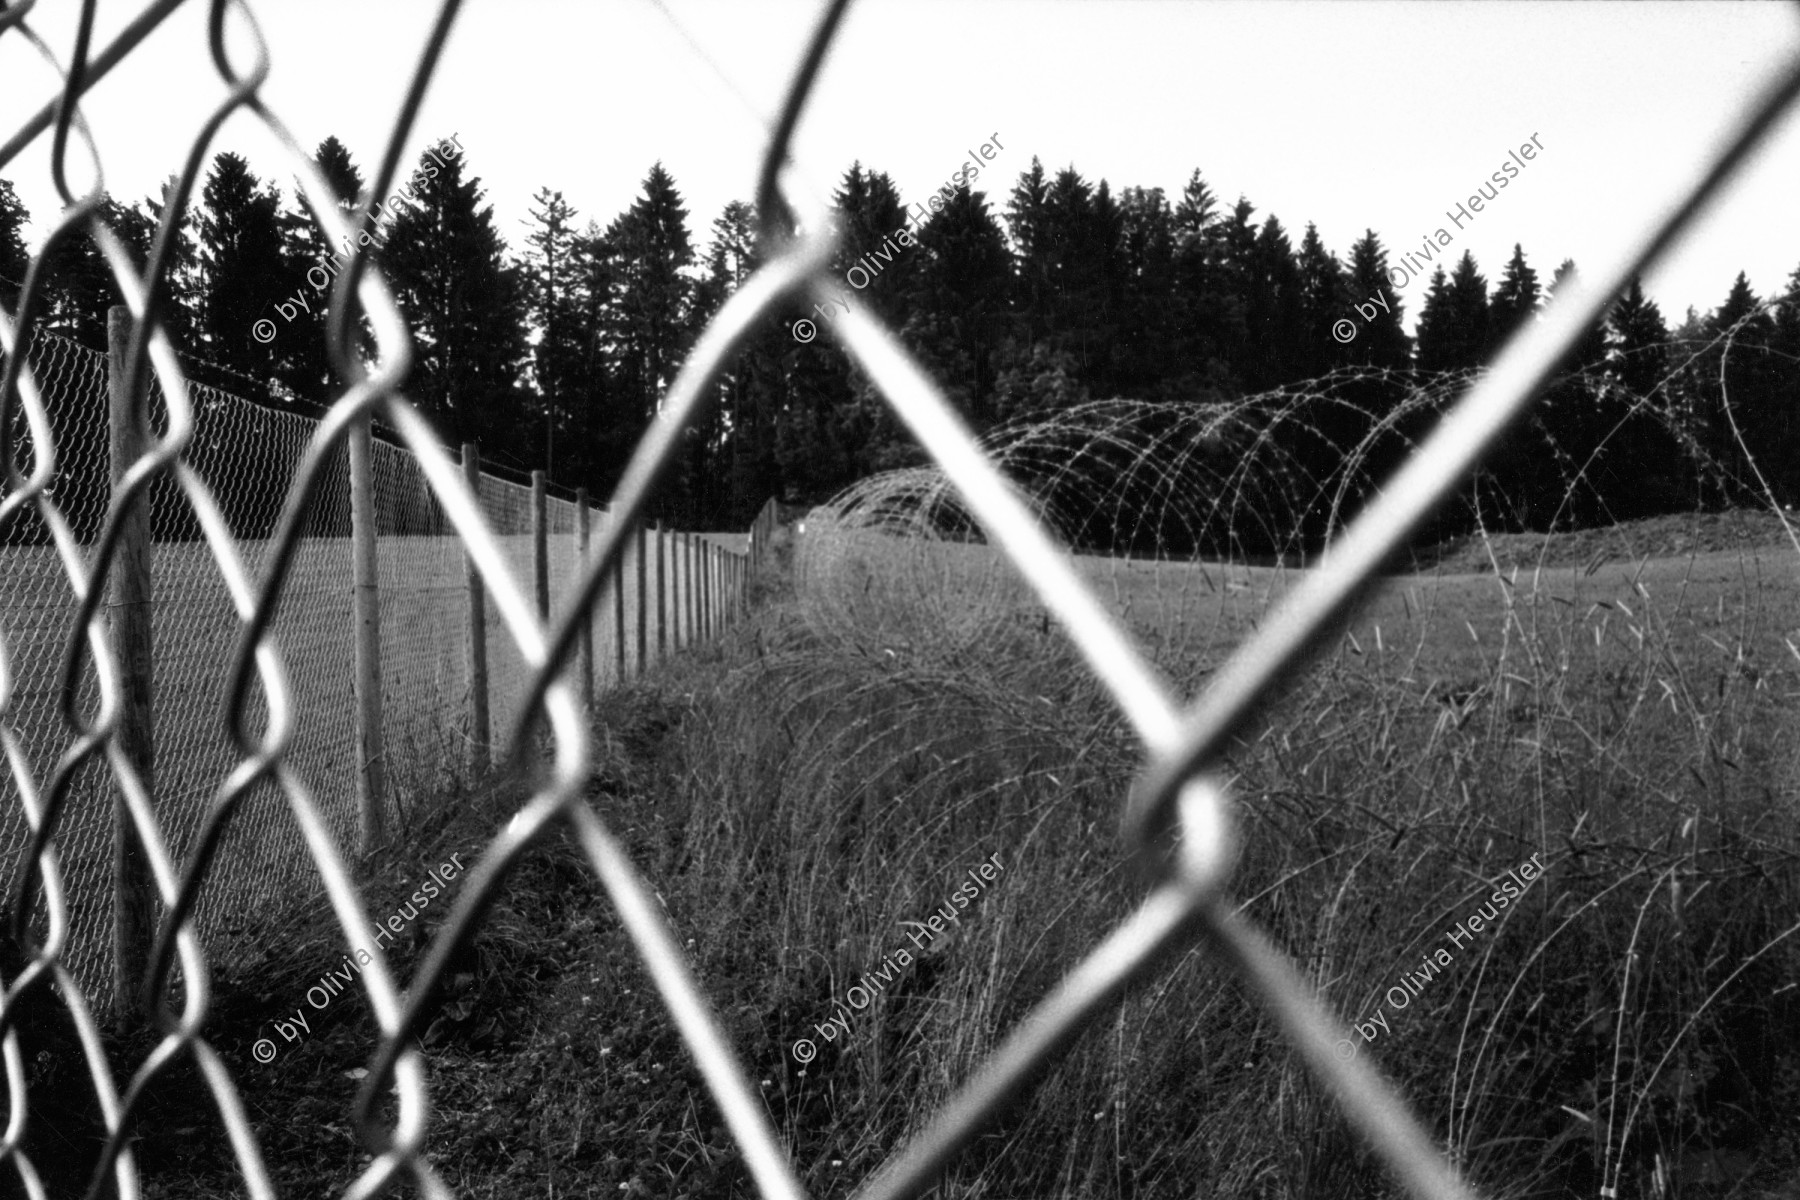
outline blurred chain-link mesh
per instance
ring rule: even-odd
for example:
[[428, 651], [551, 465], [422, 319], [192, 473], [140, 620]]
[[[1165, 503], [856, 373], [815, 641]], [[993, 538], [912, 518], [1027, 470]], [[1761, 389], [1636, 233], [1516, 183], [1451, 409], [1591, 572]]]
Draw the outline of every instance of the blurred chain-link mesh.
[[[696, 983], [663, 912], [602, 818], [583, 800], [591, 740], [564, 670], [686, 425], [748, 331], [831, 296], [827, 271], [837, 234], [822, 206], [793, 207], [786, 150], [847, 4], [834, 0], [822, 16], [768, 143], [756, 204], [773, 255], [706, 328], [638, 448], [584, 562], [553, 567], [552, 621], [540, 620], [520, 539], [520, 489], [484, 479], [476, 496], [402, 392], [411, 340], [384, 281], [358, 261], [344, 272], [331, 302], [333, 360], [350, 386], [317, 426], [268, 420], [267, 445], [291, 456], [292, 477], [280, 515], [261, 532], [237, 529], [206, 469], [207, 391], [187, 385], [162, 327], [158, 256], [142, 276], [95, 215], [98, 197], [60, 189], [67, 207], [51, 238], [91, 237], [106, 255], [135, 316], [131, 369], [153, 367], [168, 410], [157, 441], [103, 506], [99, 497], [59, 494], [49, 455], [78, 437], [55, 427], [45, 381], [94, 369], [32, 334], [43, 283], [35, 266], [17, 310], [0, 316], [9, 373], [0, 385], [5, 480], [0, 529], [42, 527], [38, 545], [6, 545], [8, 578], [46, 612], [0, 624], [0, 720], [16, 834], [22, 820], [40, 848], [24, 865], [13, 923], [27, 966], [6, 985], [7, 1012], [53, 981], [81, 1036], [110, 1138], [94, 1187], [136, 1196], [139, 1184], [128, 1140], [142, 1083], [183, 1052], [193, 1056], [230, 1135], [249, 1195], [273, 1194], [228, 1064], [207, 1038], [204, 976], [207, 899], [256, 834], [286, 828], [306, 851], [287, 860], [322, 880], [349, 947], [368, 944], [369, 919], [341, 855], [341, 794], [355, 765], [322, 757], [315, 744], [330, 736], [307, 710], [305, 610], [343, 604], [347, 567], [307, 535], [329, 512], [334, 466], [370, 416], [394, 431], [413, 456], [386, 474], [455, 537], [399, 550], [426, 580], [454, 577], [459, 550], [472, 560], [492, 598], [497, 694], [517, 696], [494, 716], [515, 754], [540, 755], [532, 798], [486, 849], [405, 994], [379, 958], [360, 976], [382, 1036], [351, 1116], [373, 1158], [347, 1195], [373, 1196], [403, 1177], [428, 1197], [452, 1194], [428, 1162], [430, 1079], [414, 1040], [422, 1007], [522, 851], [553, 822], [567, 821], [616, 910], [766, 1197], [802, 1195], [786, 1152]], [[1007, 1035], [986, 1065], [858, 1191], [882, 1199], [914, 1195], [1065, 1047], [1170, 949], [1198, 940], [1275, 1017], [1302, 1059], [1413, 1194], [1432, 1198], [1472, 1194], [1388, 1081], [1364, 1057], [1341, 1061], [1333, 1050], [1346, 1031], [1282, 954], [1239, 916], [1226, 894], [1234, 829], [1224, 786], [1206, 772], [1370, 585], [1376, 569], [1517, 417], [1630, 276], [1659, 256], [1800, 91], [1800, 62], [1788, 63], [1626, 262], [1565, 296], [1513, 340], [1373, 503], [1216, 674], [1196, 702], [1184, 704], [1081, 578], [893, 334], [854, 308], [832, 332], [958, 489], [965, 508], [1064, 628], [1144, 745], [1144, 771], [1123, 807], [1125, 842], [1149, 887], [1138, 909]], [[199, 528], [186, 569], [204, 632], [171, 627], [168, 638], [213, 639], [208, 693], [227, 700], [195, 718], [219, 752], [190, 778], [158, 782], [155, 808], [119, 740], [119, 682], [100, 601], [117, 548], [118, 514], [149, 504]], [[100, 834], [80, 824], [79, 796], [108, 774], [127, 800], [169, 915], [151, 972], [163, 1040], [141, 1064], [107, 1067], [87, 993], [71, 972], [74, 882]], [[314, 165], [257, 96], [268, 62], [233, 63], [218, 32], [227, 13], [250, 20], [245, 4], [212, 4], [222, 109], [260, 119], [283, 145], [330, 244], [351, 232]], [[98, 65], [130, 49], [91, 52], [84, 28], [74, 52], [53, 58], [69, 81], [60, 104], [22, 126], [0, 165], [36, 134], [50, 131], [58, 164], [74, 144], [90, 154], [76, 101]], [[371, 193], [385, 196], [459, 3], [445, 0], [418, 64]], [[31, 1106], [14, 1029], [3, 1030], [12, 1112], [0, 1153], [36, 1195], [36, 1169], [18, 1146]], [[217, 122], [202, 128], [163, 219], [180, 221]], [[31, 691], [54, 691], [59, 724], [39, 731], [19, 725]], [[174, 788], [206, 798], [198, 831], [170, 817]], [[374, 361], [356, 356], [351, 293], [376, 332]], [[33, 38], [23, 7], [0, 10], [0, 36]], [[445, 732], [425, 716], [393, 733], [430, 740]], [[431, 657], [395, 628], [395, 656]], [[390, 1090], [399, 1102], [392, 1126], [374, 1115]], [[49, 738], [61, 757], [53, 763], [27, 739]]]

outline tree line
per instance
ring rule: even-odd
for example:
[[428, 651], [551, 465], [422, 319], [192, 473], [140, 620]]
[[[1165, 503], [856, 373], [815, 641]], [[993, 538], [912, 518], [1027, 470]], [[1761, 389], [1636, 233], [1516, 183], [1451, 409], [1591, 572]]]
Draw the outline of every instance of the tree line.
[[[1428, 280], [1414, 337], [1390, 285], [1388, 250], [1370, 229], [1340, 259], [1309, 222], [1298, 240], [1244, 197], [1224, 206], [1197, 169], [1180, 193], [1091, 182], [1072, 166], [1050, 174], [1035, 157], [998, 206], [968, 182], [952, 185], [919, 221], [888, 174], [853, 163], [833, 197], [845, 234], [835, 270], [847, 296], [894, 328], [978, 433], [1006, 421], [1050, 420], [1094, 398], [1127, 397], [1167, 406], [1218, 404], [1315, 380], [1316, 413], [1273, 434], [1298, 474], [1325, 488], [1354, 457], [1375, 479], [1429, 428], [1436, 414], [1405, 407], [1420, 378], [1475, 369], [1576, 274], [1565, 260], [1545, 284], [1518, 245], [1492, 287], [1470, 252]], [[679, 189], [660, 164], [651, 167], [633, 204], [603, 227], [543, 187], [517, 250], [507, 242], [465, 155], [426, 155], [372, 249], [415, 336], [416, 360], [405, 388], [450, 445], [476, 441], [486, 461], [608, 494], [700, 330], [767, 255], [751, 204], [727, 203], [698, 249]], [[1671, 326], [1635, 279], [1466, 498], [1492, 524], [1537, 529], [1800, 496], [1799, 268], [1780, 304], [1757, 298], [1741, 272], [1718, 308]], [[797, 301], [750, 338], [685, 443], [658, 515], [694, 526], [743, 526], [769, 496], [811, 504], [874, 472], [923, 460], [870, 382], [829, 338], [830, 322]], [[327, 404], [335, 393], [314, 269], [335, 255], [315, 221], [233, 153], [216, 155], [171, 258], [169, 327], [195, 378], [282, 408]], [[60, 250], [46, 296], [45, 327], [99, 350], [116, 289], [96, 249], [79, 237]], [[15, 306], [27, 263], [21, 232], [29, 214], [0, 179], [0, 298]], [[163, 211], [155, 198], [131, 206], [107, 199], [102, 215], [141, 263]], [[314, 158], [350, 216], [366, 201], [363, 176], [340, 141], [326, 138]], [[815, 340], [795, 336], [799, 320], [815, 321]], [[1334, 325], [1362, 313], [1351, 340]]]

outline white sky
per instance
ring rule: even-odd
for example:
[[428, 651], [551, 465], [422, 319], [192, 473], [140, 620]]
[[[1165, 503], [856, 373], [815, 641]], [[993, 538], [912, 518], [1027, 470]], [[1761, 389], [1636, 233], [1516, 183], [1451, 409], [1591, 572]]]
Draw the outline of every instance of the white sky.
[[[1617, 253], [1728, 128], [1758, 82], [1800, 47], [1800, 8], [1790, 5], [1100, 3], [1096, 0], [864, 0], [853, 7], [803, 124], [795, 158], [820, 196], [854, 158], [892, 174], [910, 200], [935, 190], [982, 140], [998, 134], [1003, 154], [979, 182], [997, 207], [1035, 153], [1050, 171], [1072, 163], [1093, 181], [1163, 187], [1173, 199], [1196, 166], [1228, 206], [1241, 193], [1283, 220], [1296, 244], [1308, 219], [1341, 257], [1368, 226], [1393, 250], [1414, 247], [1522, 142], [1538, 136], [1544, 153], [1454, 239], [1451, 255], [1471, 248], [1493, 284], [1517, 240], [1545, 283], [1564, 257], [1592, 270]], [[682, 189], [698, 249], [724, 202], [752, 194], [762, 114], [772, 114], [820, 5], [776, 0], [666, 0], [680, 29], [649, 0], [467, 0], [405, 160], [430, 140], [458, 133], [515, 248], [535, 190], [546, 184], [603, 224], [632, 202], [651, 163], [661, 159]], [[419, 0], [264, 0], [256, 5], [275, 63], [264, 95], [309, 150], [335, 132], [370, 175], [436, 6]], [[193, 0], [93, 92], [86, 103], [114, 194], [135, 202], [180, 164], [192, 135], [223, 91], [205, 53], [206, 0]], [[1678, 254], [1648, 282], [1669, 320], [1719, 304], [1740, 268], [1765, 298], [1800, 264], [1800, 114], [1794, 115]], [[12, 34], [0, 37], [0, 133], [7, 134], [54, 91], [49, 74]], [[53, 206], [46, 135], [5, 169], [42, 227]], [[216, 141], [292, 192], [287, 172], [253, 118], [235, 116]], [[41, 0], [33, 25], [66, 54], [78, 5], [71, 0]], [[100, 1], [101, 45], [141, 4]], [[1423, 283], [1401, 289], [1411, 326]]]

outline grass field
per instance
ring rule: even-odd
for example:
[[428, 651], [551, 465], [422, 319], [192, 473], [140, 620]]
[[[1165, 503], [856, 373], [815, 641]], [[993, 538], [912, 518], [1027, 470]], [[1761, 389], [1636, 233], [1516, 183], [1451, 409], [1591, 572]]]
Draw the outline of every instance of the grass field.
[[[1226, 759], [1243, 847], [1230, 890], [1344, 1019], [1383, 1031], [1362, 1045], [1486, 1195], [1790, 1196], [1800, 1142], [1800, 974], [1796, 813], [1794, 552], [1765, 537], [1730, 550], [1605, 562], [1584, 542], [1494, 543], [1504, 576], [1461, 569], [1395, 578]], [[1129, 732], [1061, 637], [973, 545], [897, 552], [891, 539], [800, 569], [747, 626], [601, 701], [593, 802], [646, 872], [814, 1194], [845, 1192], [926, 1119], [993, 1046], [1143, 895], [1122, 865], [1118, 811], [1139, 759]], [[617, 923], [573, 845], [560, 835], [534, 850], [505, 888], [424, 1041], [432, 1070], [432, 1160], [460, 1194], [746, 1195], [742, 1163]], [[939, 1196], [1392, 1196], [1390, 1182], [1244, 991], [1194, 949], [1135, 991], [952, 1167]], [[364, 1005], [343, 1004], [267, 1068], [248, 1049], [339, 953], [341, 934], [320, 906], [299, 896], [256, 917], [267, 937], [222, 965], [211, 1037], [232, 1064], [279, 1181], [302, 1196], [343, 1187], [366, 1158], [340, 1118], [374, 1041]], [[1194, 690], [1297, 574], [1256, 568], [1085, 559], [1081, 565], [1183, 688]], [[216, 1136], [190, 1127], [199, 1096], [185, 1067], [161, 1089], [141, 1147], [159, 1196], [229, 1197], [236, 1177]], [[522, 797], [504, 789], [457, 799], [366, 871], [369, 908], [379, 910], [440, 853], [483, 845]], [[1003, 877], [829, 1042], [822, 1033], [854, 981], [881, 964], [977, 863], [997, 855]], [[1398, 1009], [1389, 994], [1508, 871], [1535, 853], [1548, 871], [1517, 904]], [[792, 1057], [800, 1037], [819, 1043], [813, 1063]]]

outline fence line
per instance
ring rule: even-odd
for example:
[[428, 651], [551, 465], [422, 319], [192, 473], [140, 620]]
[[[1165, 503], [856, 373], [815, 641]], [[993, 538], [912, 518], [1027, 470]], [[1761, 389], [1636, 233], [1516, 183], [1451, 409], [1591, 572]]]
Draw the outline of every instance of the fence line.
[[[328, 825], [344, 846], [367, 850], [401, 827], [390, 775], [408, 791], [488, 769], [491, 720], [504, 729], [518, 718], [530, 671], [515, 652], [487, 635], [493, 604], [478, 574], [472, 581], [412, 453], [369, 436], [366, 427], [349, 437], [347, 465], [326, 486], [338, 490], [301, 543], [286, 610], [276, 632], [295, 684], [299, 720], [312, 736], [305, 751], [320, 768], [319, 797]], [[128, 704], [117, 735], [170, 829], [195, 831], [212, 796], [204, 777], [222, 765], [221, 746], [194, 759], [215, 709], [224, 652], [213, 627], [219, 599], [195, 571], [193, 531], [173, 519], [172, 498], [155, 489], [121, 543], [111, 603]], [[78, 788], [64, 811], [61, 845], [74, 913], [65, 961], [84, 987], [125, 1023], [139, 1015], [125, 980], [142, 979], [153, 923], [152, 881], [123, 820], [96, 810], [112, 791]], [[55, 651], [71, 600], [48, 569], [41, 531], [17, 521], [0, 535], [0, 628], [8, 636], [18, 688], [6, 713], [28, 762], [48, 765], [56, 757]], [[40, 335], [35, 351], [38, 385], [52, 423], [71, 432], [56, 447], [66, 458], [58, 489], [97, 516], [105, 493], [142, 454], [114, 372], [95, 353], [59, 337]], [[507, 537], [521, 574], [536, 577], [544, 604], [581, 569], [583, 527], [606, 529], [610, 512], [548, 495], [541, 471], [529, 488], [485, 474], [471, 455], [475, 486], [493, 528]], [[212, 441], [213, 458], [195, 466], [212, 483], [232, 528], [254, 532], [274, 505], [252, 471], [234, 481], [222, 475], [271, 424], [290, 431], [291, 447], [315, 437], [319, 421], [264, 409], [225, 392], [189, 385], [203, 399], [201, 433]], [[229, 913], [272, 894], [268, 865], [300, 854], [297, 831], [271, 817], [221, 859], [201, 913], [201, 931], [219, 933]], [[0, 829], [0, 864], [14, 871], [29, 840], [24, 826], [9, 822]], [[611, 663], [615, 628], [596, 612], [584, 631]], [[641, 658], [600, 682], [612, 688], [656, 665]], [[10, 774], [0, 773], [0, 806], [16, 813], [20, 798]], [[115, 358], [122, 358], [130, 320], [120, 308], [113, 323]], [[81, 443], [110, 429], [115, 440], [110, 457]], [[150, 411], [167, 416], [159, 389], [151, 388]], [[704, 542], [708, 556], [726, 558], [732, 552]], [[281, 891], [318, 882], [283, 879]], [[348, 696], [332, 685], [350, 679]]]
[[[219, 879], [188, 858], [200, 806], [169, 807], [218, 787], [209, 829], [222, 829], [229, 863], [272, 825], [258, 785], [286, 800], [305, 853], [266, 864], [271, 877], [305, 864], [319, 875], [351, 945], [370, 924], [339, 847], [343, 806], [312, 787], [339, 788], [356, 769], [329, 750], [352, 743], [305, 703], [306, 671], [343, 650], [308, 645], [306, 620], [346, 626], [351, 583], [339, 446], [366, 416], [380, 416], [410, 451], [373, 446], [378, 521], [383, 463], [402, 457], [431, 533], [388, 537], [392, 578], [445, 580], [435, 599], [459, 613], [474, 583], [485, 592], [493, 698], [514, 746], [541, 729], [550, 735], [549, 767], [540, 788], [485, 850], [403, 996], [379, 957], [361, 975], [381, 1039], [351, 1113], [370, 1158], [352, 1190], [372, 1196], [404, 1176], [426, 1196], [450, 1194], [427, 1158], [430, 1074], [415, 1042], [426, 1001], [524, 849], [553, 821], [568, 821], [719, 1106], [759, 1191], [772, 1198], [803, 1195], [770, 1120], [700, 991], [665, 916], [601, 817], [583, 801], [590, 740], [565, 668], [609, 592], [620, 677], [635, 632], [636, 671], [650, 660], [650, 608], [658, 613], [655, 643], [660, 658], [674, 582], [669, 532], [643, 526], [648, 497], [680, 447], [682, 433], [743, 337], [792, 298], [825, 297], [836, 235], [827, 221], [798, 237], [790, 198], [777, 186], [805, 101], [846, 8], [831, 2], [799, 67], [765, 155], [757, 208], [771, 253], [703, 332], [636, 450], [584, 562], [557, 563], [555, 550], [531, 561], [530, 491], [473, 471], [464, 476], [399, 389], [411, 341], [379, 271], [353, 260], [341, 299], [355, 299], [375, 330], [377, 362], [337, 369], [356, 382], [321, 422], [239, 413], [264, 428], [291, 481], [281, 511], [248, 518], [222, 501], [225, 472], [207, 470], [208, 391], [185, 383], [144, 278], [97, 215], [99, 196], [70, 203], [52, 236], [89, 236], [105, 255], [135, 312], [126, 378], [149, 359], [163, 392], [165, 432], [144, 451], [116, 490], [51, 489], [55, 453], [82, 442], [52, 427], [44, 373], [68, 353], [0, 312], [8, 375], [0, 382], [0, 533], [22, 530], [7, 577], [43, 597], [46, 613], [0, 623], [0, 734], [8, 751], [9, 834], [30, 836], [14, 926], [37, 934], [0, 1006], [55, 981], [87, 1051], [108, 1137], [94, 1191], [110, 1180], [127, 1196], [139, 1193], [131, 1142], [142, 1087], [185, 1051], [201, 1066], [251, 1195], [274, 1194], [230, 1071], [206, 1038], [204, 989], [188, 989], [183, 1013], [160, 1012], [162, 1038], [124, 1092], [108, 1064], [76, 975], [70, 931], [92, 916], [76, 869], [95, 814], [84, 825], [76, 777], [101, 757], [139, 834], [170, 913], [164, 953], [150, 965], [153, 995], [168, 993], [177, 953], [185, 979], [202, 978]], [[1299, 658], [1340, 620], [1391, 549], [1520, 414], [1629, 275], [1655, 261], [1800, 92], [1800, 58], [1774, 79], [1700, 177], [1614, 276], [1558, 297], [1543, 321], [1517, 336], [1374, 506], [1224, 666], [1190, 709], [1147, 666], [889, 330], [853, 308], [832, 329], [1063, 626], [1146, 747], [1143, 772], [1126, 811], [1127, 844], [1152, 886], [1133, 913], [1003, 1041], [988, 1063], [858, 1193], [883, 1200], [914, 1196], [1165, 950], [1196, 939], [1247, 984], [1349, 1118], [1416, 1196], [1472, 1194], [1391, 1086], [1362, 1060], [1337, 1061], [1331, 1047], [1342, 1031], [1290, 962], [1239, 916], [1225, 894], [1235, 829], [1225, 786], [1207, 774], [1231, 733], [1293, 673]], [[223, 729], [193, 722], [203, 754], [171, 753], [152, 806], [148, 774], [125, 753], [118, 654], [108, 648], [98, 598], [121, 565], [118, 529], [147, 508], [188, 530], [170, 566], [197, 599], [157, 644], [215, 647], [234, 636], [238, 653], [216, 655], [199, 674], [227, 682]], [[398, 719], [391, 659], [419, 653], [441, 685], [453, 676], [455, 655], [409, 643], [383, 606], [384, 717], [390, 768], [407, 735], [431, 737]], [[457, 8], [446, 0], [370, 190], [384, 197]], [[250, 114], [264, 122], [296, 172], [333, 245], [352, 233], [317, 169], [265, 109]], [[90, 63], [64, 64], [67, 101], [32, 120], [0, 151], [0, 164], [54, 123], [59, 174]], [[57, 707], [68, 751], [46, 774], [42, 753], [23, 753], [25, 718]], [[204, 128], [171, 192], [163, 232], [182, 219], [215, 125]], [[1, 1153], [30, 1189], [34, 1165], [18, 1143], [26, 1113], [14, 1113]], [[11, 1097], [27, 1096], [15, 1028], [1, 1033]], [[223, 74], [231, 95], [221, 115], [251, 102], [267, 63], [248, 79]], [[529, 593], [545, 557], [553, 593], [564, 603], [546, 620]], [[334, 302], [332, 345], [353, 346], [354, 304]], [[93, 671], [53, 671], [59, 645]], [[190, 698], [159, 694], [159, 718], [179, 713]], [[0, 32], [30, 34], [22, 12], [7, 11]], [[377, 1117], [391, 1090], [401, 1115], [396, 1128]], [[750, 561], [762, 564], [773, 538], [752, 534]], [[33, 313], [42, 282], [25, 289], [19, 313]], [[93, 67], [129, 52], [130, 30]], [[308, 509], [294, 501], [318, 484], [325, 499]], [[486, 730], [461, 728], [485, 753]]]

